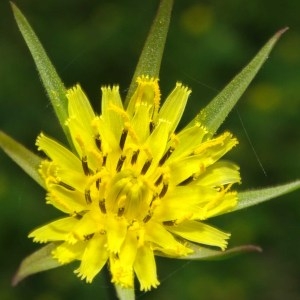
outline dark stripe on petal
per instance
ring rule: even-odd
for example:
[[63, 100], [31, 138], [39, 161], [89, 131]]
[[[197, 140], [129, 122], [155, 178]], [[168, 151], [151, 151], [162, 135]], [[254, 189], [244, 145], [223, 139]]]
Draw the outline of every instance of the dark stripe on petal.
[[151, 165], [152, 161], [152, 159], [148, 160], [147, 160], [144, 165], [141, 171], [141, 174], [144, 175], [145, 175]]
[[122, 150], [123, 150], [127, 136], [128, 132], [128, 130], [124, 129], [122, 132], [120, 139], [119, 145], [121, 149]]

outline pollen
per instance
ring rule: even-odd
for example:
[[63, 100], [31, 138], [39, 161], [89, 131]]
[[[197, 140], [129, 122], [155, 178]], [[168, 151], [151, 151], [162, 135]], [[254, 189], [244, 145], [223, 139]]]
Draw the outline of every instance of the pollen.
[[73, 145], [73, 152], [42, 133], [36, 143], [39, 149], [45, 153], [47, 157], [40, 165], [40, 173], [45, 183], [47, 191], [47, 202], [63, 212], [65, 216], [33, 231], [30, 235], [37, 243], [55, 242], [56, 247], [52, 256], [62, 264], [77, 260], [81, 263], [75, 273], [81, 278], [90, 283], [106, 264], [110, 265], [111, 281], [123, 287], [133, 287], [134, 275], [139, 280], [142, 291], [157, 287], [159, 283], [156, 273], [155, 254], [160, 253], [170, 257], [181, 257], [193, 252], [189, 247], [189, 242], [225, 249], [230, 235], [202, 222], [209, 218], [232, 210], [237, 205], [237, 193], [231, 190], [232, 184], [240, 182], [239, 168], [233, 163], [222, 160], [223, 156], [237, 144], [237, 140], [228, 132], [209, 139], [206, 129], [200, 124], [184, 127], [180, 132], [176, 131], [191, 91], [179, 82], [166, 99], [162, 102], [158, 79], [142, 76], [137, 79], [137, 87], [127, 107], [123, 106], [118, 86], [102, 88], [101, 114], [96, 115], [80, 85], [76, 85], [67, 92], [69, 117], [66, 123], [70, 132]]

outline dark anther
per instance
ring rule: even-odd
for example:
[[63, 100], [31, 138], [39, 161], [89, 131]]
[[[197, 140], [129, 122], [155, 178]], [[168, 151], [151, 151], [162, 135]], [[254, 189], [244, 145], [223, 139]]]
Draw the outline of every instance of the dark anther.
[[194, 175], [192, 175], [190, 176], [178, 184], [178, 186], [182, 186], [186, 185], [190, 183], [194, 180]]
[[123, 150], [127, 136], [128, 132], [128, 130], [124, 129], [122, 132], [120, 139], [119, 145], [121, 149], [122, 150]]
[[170, 221], [165, 221], [164, 220], [163, 225], [168, 226], [174, 226], [176, 222], [176, 220], [168, 220]]
[[141, 171], [141, 174], [144, 175], [145, 175], [151, 165], [152, 161], [152, 159], [148, 160], [147, 160], [144, 165]]
[[99, 177], [96, 181], [96, 187], [99, 191], [100, 187], [101, 180]]
[[144, 223], [146, 223], [151, 219], [152, 215], [151, 216], [150, 211], [145, 217], [143, 220]]
[[163, 175], [161, 174], [155, 182], [155, 184], [154, 182], [155, 186], [157, 186], [161, 183], [163, 179]]
[[168, 184], [163, 184], [163, 187], [159, 195], [159, 199], [160, 198], [164, 197], [168, 189]]
[[84, 235], [84, 238], [86, 241], [91, 239], [94, 235], [94, 233], [90, 234]]
[[85, 214], [89, 211], [88, 210], [84, 210], [79, 212], [74, 212], [75, 216], [74, 217], [78, 220], [82, 219], [82, 218], [84, 215]]
[[85, 191], [85, 197], [87, 204], [91, 204], [92, 202], [91, 195], [90, 194], [90, 190], [88, 189], [86, 190]]
[[174, 149], [173, 147], [169, 147], [169, 149], [167, 151], [160, 160], [159, 162], [159, 166], [162, 166], [165, 162], [170, 156], [174, 150]]
[[75, 217], [77, 220], [81, 220], [83, 216], [79, 213], [75, 212]]
[[152, 133], [155, 127], [155, 125], [153, 121], [150, 121], [149, 126], [150, 135]]
[[136, 163], [138, 156], [140, 151], [138, 150], [136, 151], [134, 151], [131, 159], [131, 163], [132, 165]]
[[157, 195], [153, 195], [152, 199], [149, 206], [152, 207], [153, 202], [157, 199], [158, 196]]
[[83, 156], [82, 159], [82, 167], [85, 175], [88, 176], [90, 175], [90, 170], [88, 166], [87, 157], [88, 156]]
[[118, 209], [118, 216], [121, 217], [124, 213], [125, 209], [126, 208], [122, 207]]
[[107, 156], [105, 156], [107, 155], [103, 156], [103, 160], [102, 165], [104, 168], [106, 166]]
[[99, 201], [99, 207], [102, 213], [105, 214], [106, 212], [105, 199], [103, 199]]
[[116, 172], [119, 172], [121, 169], [126, 158], [126, 156], [121, 155], [121, 156], [118, 161], [116, 168]]
[[77, 190], [73, 187], [65, 183], [66, 182], [59, 181], [58, 184], [59, 185], [70, 191], [74, 191]]
[[99, 134], [98, 133], [95, 137], [95, 142], [96, 146], [100, 152], [101, 150], [102, 152], [102, 142]]

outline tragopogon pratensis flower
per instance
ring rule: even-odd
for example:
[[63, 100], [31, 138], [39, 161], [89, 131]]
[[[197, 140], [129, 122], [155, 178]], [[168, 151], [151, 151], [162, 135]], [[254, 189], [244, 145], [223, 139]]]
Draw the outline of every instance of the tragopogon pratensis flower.
[[131, 98], [127, 110], [123, 106], [118, 86], [102, 87], [102, 113], [96, 116], [79, 84], [67, 92], [69, 117], [67, 123], [76, 150], [72, 152], [42, 133], [38, 138], [36, 145], [49, 157], [41, 163], [40, 173], [45, 182], [48, 193], [46, 201], [68, 215], [63, 218], [35, 230], [29, 236], [37, 242], [57, 242], [57, 246], [52, 255], [62, 264], [76, 260], [80, 260], [80, 267], [74, 272], [89, 283], [108, 261], [113, 282], [124, 287], [132, 287], [135, 272], [143, 290], [147, 290], [158, 285], [154, 255], [157, 250], [172, 257], [181, 257], [193, 251], [185, 244], [185, 240], [225, 249], [230, 235], [202, 222], [211, 217], [230, 211], [237, 204], [237, 193], [229, 190], [233, 184], [240, 181], [238, 167], [232, 163], [221, 159], [238, 141], [228, 132], [210, 139], [206, 128], [196, 122], [177, 133], [174, 132], [183, 113], [190, 91], [179, 82], [160, 108], [160, 91], [157, 79], [142, 76], [137, 79], [138, 86]]
[[122, 101], [118, 86], [102, 87], [101, 114], [95, 114], [80, 84], [66, 90], [34, 32], [21, 12], [12, 4], [15, 17], [22, 34], [33, 56], [42, 80], [55, 111], [70, 144], [68, 148], [42, 133], [35, 144], [47, 157], [39, 157], [0, 131], [0, 147], [47, 191], [46, 201], [63, 213], [61, 218], [31, 232], [29, 236], [36, 242], [48, 244], [24, 259], [13, 281], [14, 285], [29, 275], [79, 260], [79, 266], [74, 272], [89, 283], [107, 264], [111, 274], [111, 280], [115, 285], [119, 299], [134, 300], [134, 277], [139, 280], [141, 289], [146, 291], [159, 285], [156, 269], [155, 255], [184, 259], [202, 259], [222, 256], [243, 251], [258, 250], [253, 246], [238, 247], [225, 251], [230, 234], [208, 225], [207, 220], [212, 217], [254, 205], [300, 188], [300, 180], [275, 187], [237, 193], [232, 186], [240, 181], [239, 167], [233, 163], [226, 160], [222, 157], [237, 144], [237, 140], [228, 132], [216, 135], [217, 130], [268, 56], [273, 46], [286, 28], [277, 32], [242, 71], [190, 122], [181, 131], [177, 129], [191, 91], [179, 82], [166, 99], [161, 99], [158, 76], [173, 0], [162, 0], [130, 86], [126, 101]]

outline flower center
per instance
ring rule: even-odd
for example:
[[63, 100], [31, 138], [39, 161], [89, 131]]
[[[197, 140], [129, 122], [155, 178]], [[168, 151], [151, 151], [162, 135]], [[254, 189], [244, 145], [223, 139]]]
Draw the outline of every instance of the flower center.
[[149, 204], [151, 200], [151, 192], [143, 176], [129, 169], [125, 169], [125, 170], [118, 173], [113, 177], [109, 184], [107, 188], [106, 206], [108, 210], [120, 216], [124, 216], [128, 219], [133, 219], [138, 220], [144, 217], [147, 213], [149, 208]]

